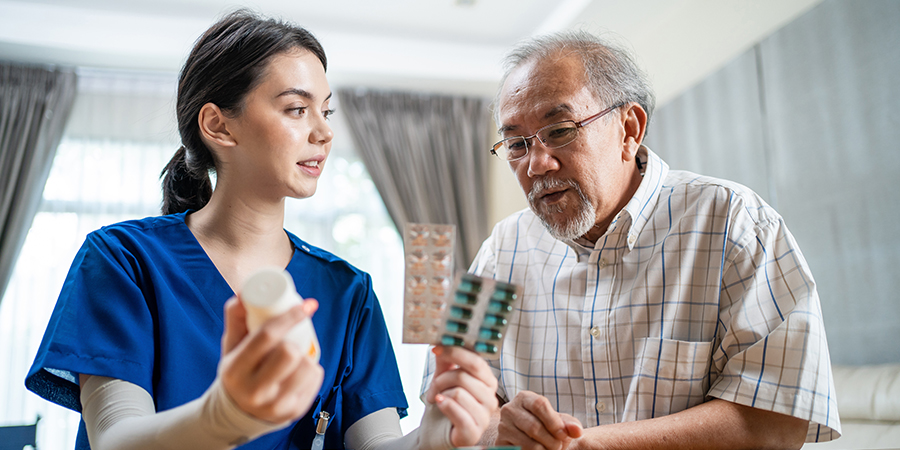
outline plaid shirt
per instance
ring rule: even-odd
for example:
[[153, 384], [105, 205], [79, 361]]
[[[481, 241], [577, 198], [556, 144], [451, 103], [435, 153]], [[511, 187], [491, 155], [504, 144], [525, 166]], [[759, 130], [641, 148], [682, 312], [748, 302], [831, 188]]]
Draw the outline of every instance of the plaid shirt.
[[[595, 245], [588, 242], [562, 242], [552, 237], [531, 210], [520, 211], [498, 223], [479, 251], [470, 272], [524, 286], [524, 293], [511, 317], [500, 360], [490, 362], [499, 379], [499, 396], [508, 401], [523, 389], [545, 395], [557, 411], [573, 415], [587, 427], [666, 416], [715, 398], [810, 420], [807, 442], [827, 441], [839, 437], [840, 425], [820, 304], [812, 274], [780, 215], [748, 188], [735, 183], [680, 171], [670, 171], [666, 163], [644, 146], [637, 156], [643, 163], [643, 180], [634, 196]], [[434, 358], [428, 360], [422, 392], [428, 388]]]

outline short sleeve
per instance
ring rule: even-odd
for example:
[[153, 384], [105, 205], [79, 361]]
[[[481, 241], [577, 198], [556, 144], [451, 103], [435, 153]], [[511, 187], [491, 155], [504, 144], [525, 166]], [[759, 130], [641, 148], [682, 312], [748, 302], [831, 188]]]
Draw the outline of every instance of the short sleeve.
[[352, 359], [344, 365], [345, 371], [340, 387], [343, 404], [342, 408], [343, 414], [341, 435], [358, 420], [373, 412], [390, 407], [396, 407], [401, 418], [406, 416], [408, 405], [403, 390], [396, 359], [380, 305], [372, 289], [370, 277], [364, 273], [362, 281], [357, 288], [361, 290], [358, 294], [363, 300], [362, 305], [355, 316], [351, 317], [350, 334], [345, 352]]
[[822, 313], [815, 283], [806, 262], [795, 241], [779, 216], [735, 238], [736, 246], [724, 273], [720, 312], [721, 340], [713, 355], [715, 372], [720, 375], [712, 381], [708, 395], [740, 404], [793, 416], [811, 421], [807, 441], [812, 442], [831, 440], [840, 435], [840, 426]]
[[124, 248], [118, 240], [99, 229], [89, 235], [77, 254], [70, 268], [33, 364], [26, 378], [26, 387], [45, 399], [76, 411], [80, 411], [78, 374], [100, 375], [125, 380], [140, 386], [152, 394], [152, 376], [154, 356], [153, 307], [148, 304], [138, 283], [138, 265], [135, 257]]

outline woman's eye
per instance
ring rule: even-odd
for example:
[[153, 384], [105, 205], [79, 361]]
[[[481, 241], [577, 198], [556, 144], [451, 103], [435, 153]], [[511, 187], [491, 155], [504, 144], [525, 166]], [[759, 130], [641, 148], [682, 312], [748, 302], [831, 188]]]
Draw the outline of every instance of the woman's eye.
[[327, 109], [322, 112], [323, 117], [326, 119], [327, 119], [336, 112], [335, 111], [334, 109]]
[[290, 108], [288, 111], [293, 114], [301, 116], [305, 114], [307, 109], [307, 107], [303, 106], [304, 107]]

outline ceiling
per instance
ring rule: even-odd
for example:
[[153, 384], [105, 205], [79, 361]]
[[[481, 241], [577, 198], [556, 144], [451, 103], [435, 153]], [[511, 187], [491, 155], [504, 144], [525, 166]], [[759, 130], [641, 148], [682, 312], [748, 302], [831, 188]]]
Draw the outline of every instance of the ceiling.
[[320, 38], [329, 57], [329, 80], [333, 86], [361, 86], [390, 89], [394, 88], [492, 96], [500, 76], [500, 59], [515, 42], [537, 34], [572, 28], [603, 34], [634, 50], [640, 65], [649, 72], [661, 105], [822, 0], [326, 0], [244, 0], [234, 1], [194, 0], [0, 0], [0, 59], [92, 67], [177, 72], [195, 39], [221, 14], [242, 6], [273, 16], [285, 18], [307, 28]]

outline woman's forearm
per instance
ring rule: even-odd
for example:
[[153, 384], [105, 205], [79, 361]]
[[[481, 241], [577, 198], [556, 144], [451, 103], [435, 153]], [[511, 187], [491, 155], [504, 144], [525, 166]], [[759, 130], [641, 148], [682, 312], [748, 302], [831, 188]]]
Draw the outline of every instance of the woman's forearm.
[[81, 380], [82, 415], [85, 422], [91, 447], [95, 450], [150, 450], [154, 449], [177, 450], [203, 449], [214, 450], [230, 449], [264, 434], [284, 427], [290, 423], [272, 424], [257, 419], [241, 411], [228, 397], [218, 380], [199, 398], [181, 406], [157, 413], [152, 398], [148, 392], [136, 385], [121, 380], [104, 377], [82, 375]]

